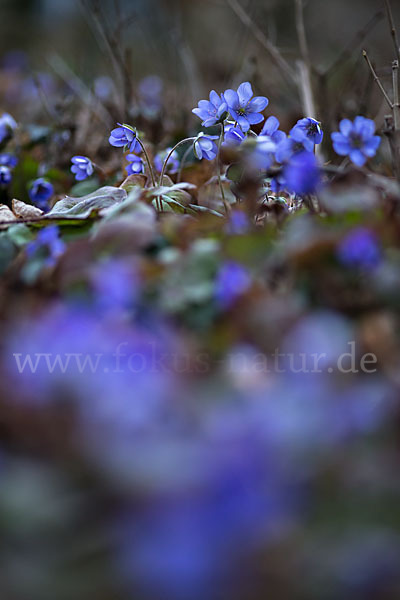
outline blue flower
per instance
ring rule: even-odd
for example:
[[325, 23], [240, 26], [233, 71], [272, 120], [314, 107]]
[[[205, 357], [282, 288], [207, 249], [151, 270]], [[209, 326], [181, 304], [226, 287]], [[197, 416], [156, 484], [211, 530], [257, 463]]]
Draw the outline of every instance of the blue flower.
[[314, 148], [314, 145], [321, 143], [323, 138], [323, 133], [320, 122], [312, 118], [304, 118], [299, 120], [295, 126], [291, 129], [290, 135], [292, 136], [295, 130], [303, 136], [303, 140], [304, 146], [307, 151], [312, 152]]
[[282, 164], [285, 163], [291, 159], [291, 157], [306, 150], [305, 145], [307, 142], [304, 136], [302, 131], [298, 129], [293, 129], [290, 134], [290, 137], [286, 137], [281, 139], [277, 146], [275, 157], [276, 157], [276, 161]]
[[349, 267], [372, 268], [376, 266], [379, 262], [381, 257], [381, 253], [377, 238], [373, 231], [365, 227], [358, 227], [350, 232], [340, 243], [337, 250], [337, 257], [342, 264]]
[[12, 180], [12, 176], [10, 168], [6, 166], [0, 166], [0, 185], [5, 186], [3, 185], [8, 185], [11, 181]]
[[278, 128], [280, 124], [278, 119], [274, 116], [270, 116], [265, 122], [263, 127], [259, 135], [262, 136], [268, 136], [277, 144], [281, 143], [287, 137], [285, 133]]
[[46, 265], [50, 266], [54, 265], [57, 259], [65, 251], [65, 244], [59, 237], [59, 227], [55, 225], [51, 225], [44, 228], [39, 232], [35, 240], [29, 243], [26, 247], [27, 254], [30, 257], [37, 253], [39, 250], [44, 249], [48, 254], [46, 261]]
[[356, 165], [360, 167], [364, 165], [368, 158], [374, 157], [381, 142], [380, 136], [375, 135], [375, 123], [371, 120], [358, 115], [353, 122], [347, 119], [342, 120], [339, 125], [340, 131], [332, 133], [333, 146], [336, 153], [341, 156], [349, 156], [350, 160]]
[[270, 183], [271, 191], [276, 194], [277, 194], [286, 188], [286, 181], [284, 176], [282, 172], [279, 174], [272, 177]]
[[129, 164], [125, 167], [128, 174], [128, 175], [139, 174], [144, 172], [144, 167], [143, 160], [138, 156], [134, 154], [128, 154], [126, 157], [127, 161], [128, 159]]
[[93, 174], [94, 170], [93, 164], [89, 158], [82, 156], [75, 156], [71, 158], [72, 165], [70, 171], [75, 174], [75, 178], [78, 182], [84, 180]]
[[29, 196], [31, 200], [36, 206], [42, 210], [48, 210], [48, 202], [51, 197], [54, 193], [54, 188], [52, 184], [43, 178], [37, 178], [32, 184], [29, 190]]
[[224, 145], [235, 146], [239, 146], [246, 137], [242, 130], [238, 127], [231, 123], [225, 126], [224, 141]]
[[137, 139], [137, 135], [135, 130], [131, 126], [124, 124], [117, 123], [120, 126], [112, 130], [109, 138], [109, 142], [112, 146], [117, 147], [123, 147], [127, 146], [131, 152], [140, 153], [141, 151], [141, 147]]
[[3, 113], [0, 118], [0, 143], [2, 143], [10, 137], [15, 129], [16, 129], [17, 125], [16, 121], [7, 113]]
[[221, 118], [227, 110], [227, 104], [223, 95], [219, 96], [213, 89], [209, 95], [209, 100], [200, 100], [198, 104], [198, 108], [193, 109], [192, 112], [202, 120], [202, 125], [205, 127], [209, 127], [215, 124], [221, 120]]
[[218, 273], [215, 288], [215, 298], [219, 307], [223, 309], [229, 309], [235, 302], [250, 286], [250, 277], [248, 272], [244, 267], [237, 263], [232, 261], [226, 261], [221, 267]]
[[245, 133], [250, 129], [251, 125], [257, 124], [263, 121], [263, 115], [260, 113], [265, 109], [269, 102], [267, 98], [261, 96], [253, 98], [253, 91], [250, 82], [245, 82], [240, 85], [237, 91], [230, 89], [224, 92], [224, 98], [227, 104], [229, 112]]
[[215, 159], [218, 153], [218, 149], [216, 144], [214, 140], [218, 139], [218, 136], [208, 136], [200, 133], [194, 143], [194, 152], [196, 157], [200, 160], [204, 158], [207, 160], [211, 160]]
[[313, 153], [305, 151], [301, 153], [293, 156], [284, 170], [283, 177], [284, 178], [286, 187], [289, 191], [299, 195], [304, 195], [314, 193], [320, 182], [320, 171], [317, 160]]
[[247, 232], [249, 228], [249, 218], [246, 213], [240, 210], [233, 210], [230, 215], [229, 219], [226, 225], [225, 230], [228, 234], [233, 235], [241, 235]]
[[250, 166], [259, 169], [266, 170], [270, 168], [274, 161], [274, 154], [276, 150], [276, 145], [272, 138], [266, 135], [256, 137], [256, 145], [249, 158]]
[[[173, 148], [169, 147], [161, 152], [157, 153], [154, 159], [154, 164], [158, 173], [161, 173], [164, 162], [168, 155]], [[175, 150], [171, 156], [168, 162], [166, 172], [168, 174], [175, 174], [178, 172], [180, 163], [178, 154]]]
[[18, 159], [14, 156], [8, 153], [1, 153], [0, 156], [0, 164], [1, 166], [5, 166], [11, 169], [15, 167], [18, 163]]
[[163, 81], [158, 75], [149, 75], [141, 80], [138, 87], [138, 92], [140, 97], [142, 110], [146, 113], [153, 114], [153, 115], [159, 112], [162, 107], [162, 101]]

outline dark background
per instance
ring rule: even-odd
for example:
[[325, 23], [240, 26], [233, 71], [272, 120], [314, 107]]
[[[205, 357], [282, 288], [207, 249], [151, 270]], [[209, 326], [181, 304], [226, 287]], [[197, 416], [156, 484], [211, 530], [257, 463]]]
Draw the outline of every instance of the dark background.
[[[121, 0], [122, 17], [130, 23], [122, 33], [132, 46], [132, 77], [137, 80], [151, 73], [155, 73], [176, 84], [186, 86], [192, 94], [203, 93], [212, 85], [221, 87], [233, 85], [239, 81], [248, 78], [267, 88], [280, 83], [275, 69], [265, 51], [223, 0]], [[99, 75], [112, 74], [109, 58], [98, 42], [79, 0], [0, 0], [0, 55], [14, 49], [24, 49], [28, 54], [33, 68], [42, 71], [49, 68], [47, 62], [51, 54], [60, 54], [72, 67], [79, 76], [88, 81]], [[385, 3], [380, 0], [310, 0], [306, 6], [306, 22], [313, 62], [319, 69], [325, 69]], [[298, 55], [292, 0], [241, 0], [242, 5], [257, 24], [279, 47], [286, 58], [295, 60]], [[389, 64], [392, 57], [391, 41], [386, 20], [382, 19], [369, 35], [365, 43], [377, 65]], [[102, 9], [109, 14], [110, 22], [116, 22], [115, 1], [101, 1]], [[392, 6], [397, 19], [400, 24], [400, 6], [395, 1]], [[273, 89], [264, 89], [271, 100], [280, 95]], [[361, 59], [358, 67], [364, 71], [366, 67]], [[354, 56], [360, 58], [361, 46]]]

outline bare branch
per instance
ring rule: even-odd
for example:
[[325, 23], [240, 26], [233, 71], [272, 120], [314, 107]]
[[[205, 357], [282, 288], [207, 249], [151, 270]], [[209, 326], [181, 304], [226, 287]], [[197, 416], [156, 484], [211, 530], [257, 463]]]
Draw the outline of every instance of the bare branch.
[[364, 49], [362, 55], [365, 59], [371, 72], [375, 82], [376, 82], [390, 108], [393, 110], [394, 106], [388, 95], [377, 74], [368, 56], [367, 52]]
[[303, 0], [295, 0], [296, 14], [296, 25], [299, 43], [300, 51], [302, 59], [298, 61], [299, 73], [299, 83], [298, 83], [302, 98], [303, 110], [306, 116], [315, 118], [317, 113], [313, 92], [313, 89], [311, 73], [311, 64], [305, 28], [303, 6]]
[[83, 102], [87, 105], [96, 117], [108, 127], [109, 127], [113, 120], [112, 117], [108, 111], [93, 95], [89, 88], [85, 84], [72, 70], [59, 55], [53, 55], [48, 59], [49, 64], [61, 79], [66, 82], [80, 99]]
[[343, 63], [350, 58], [352, 55], [362, 43], [369, 34], [382, 19], [384, 16], [384, 11], [380, 10], [372, 17], [364, 27], [364, 28], [357, 32], [357, 33], [343, 51], [338, 57], [325, 72], [324, 74], [329, 77]]
[[394, 47], [397, 60], [400, 61], [400, 45], [395, 24], [391, 7], [390, 0], [385, 0], [385, 4], [387, 13], [388, 20], [391, 32], [392, 39]]
[[394, 99], [393, 104], [394, 126], [396, 132], [400, 130], [400, 115], [399, 92], [399, 61], [396, 59], [392, 64], [393, 89], [393, 93]]
[[278, 68], [289, 84], [294, 84], [293, 83], [297, 84], [297, 75], [288, 62], [284, 58], [278, 49], [265, 35], [247, 14], [243, 8], [237, 0], [226, 0], [227, 3], [239, 18], [245, 26], [252, 30], [254, 36], [257, 40], [267, 51]]

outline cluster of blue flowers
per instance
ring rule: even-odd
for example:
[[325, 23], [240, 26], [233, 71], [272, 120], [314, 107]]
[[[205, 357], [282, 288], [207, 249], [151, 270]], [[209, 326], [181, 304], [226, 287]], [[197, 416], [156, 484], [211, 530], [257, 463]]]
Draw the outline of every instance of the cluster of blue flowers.
[[[321, 182], [320, 168], [315, 155], [315, 147], [323, 142], [323, 133], [320, 122], [310, 117], [300, 119], [290, 131], [288, 135], [279, 129], [280, 122], [274, 115], [267, 118], [258, 136], [250, 128], [262, 122], [264, 118], [262, 113], [269, 103], [265, 96], [254, 96], [250, 82], [245, 82], [240, 85], [237, 91], [229, 89], [220, 95], [212, 89], [208, 100], [201, 100], [192, 112], [201, 119], [204, 128], [219, 124], [224, 128], [224, 146], [239, 146], [246, 142], [248, 166], [260, 170], [268, 170], [275, 164], [282, 167], [279, 173], [270, 179], [271, 190], [277, 193], [284, 189], [300, 195], [312, 193]], [[357, 166], [363, 166], [367, 159], [374, 156], [380, 144], [380, 137], [375, 134], [375, 123], [371, 120], [358, 116], [353, 123], [346, 119], [340, 123], [340, 131], [332, 134], [333, 147], [337, 154], [348, 157]], [[207, 140], [215, 137], [201, 134]]]
[[[281, 130], [279, 120], [274, 116], [268, 116], [259, 134], [251, 130], [253, 126], [261, 124], [264, 120], [263, 112], [270, 102], [265, 96], [255, 96], [250, 82], [243, 82], [237, 90], [229, 89], [220, 94], [212, 89], [207, 100], [201, 100], [192, 112], [201, 119], [203, 127], [221, 126], [221, 136], [200, 132], [196, 137], [181, 141], [176, 146], [157, 153], [154, 157], [154, 167], [157, 172], [172, 175], [178, 173], [180, 162], [176, 148], [187, 141], [193, 141], [193, 152], [198, 159], [212, 161], [219, 156], [219, 147], [235, 147], [243, 151], [243, 161], [248, 169], [258, 172], [267, 172], [271, 191], [276, 194], [283, 190], [300, 196], [313, 193], [321, 184], [321, 167], [315, 155], [316, 146], [322, 143], [324, 135], [319, 121], [311, 117], [306, 117], [297, 121], [288, 134]], [[340, 131], [332, 134], [333, 147], [337, 154], [348, 157], [352, 163], [359, 167], [376, 154], [381, 140], [375, 133], [375, 123], [371, 120], [358, 116], [353, 123], [347, 119], [340, 122]], [[150, 171], [151, 169], [147, 154], [134, 126], [118, 123], [118, 127], [112, 130], [109, 137], [109, 143], [128, 152], [126, 170], [129, 175], [145, 173], [144, 162], [140, 155], [144, 150]], [[93, 174], [94, 166], [89, 158], [82, 156], [73, 156], [71, 170], [80, 182]], [[268, 174], [272, 166], [276, 166], [275, 172]]]

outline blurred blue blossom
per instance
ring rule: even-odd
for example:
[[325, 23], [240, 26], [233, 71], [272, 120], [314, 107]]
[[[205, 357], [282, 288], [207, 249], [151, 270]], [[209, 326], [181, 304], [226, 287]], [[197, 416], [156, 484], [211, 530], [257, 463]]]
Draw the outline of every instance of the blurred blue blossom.
[[0, 117], [0, 144], [7, 140], [7, 139], [11, 137], [14, 131], [18, 127], [16, 122], [11, 115], [7, 113], [3, 113]]
[[55, 225], [49, 225], [40, 230], [35, 240], [31, 242], [26, 246], [26, 250], [29, 257], [31, 257], [43, 249], [47, 252], [46, 265], [53, 266], [57, 260], [65, 251], [65, 245], [59, 236], [60, 232], [59, 227]]
[[70, 171], [75, 174], [75, 179], [78, 181], [82, 181], [86, 179], [92, 175], [94, 171], [93, 163], [90, 159], [84, 156], [75, 156], [71, 158], [72, 165]]
[[94, 84], [94, 93], [97, 98], [104, 102], [110, 100], [115, 90], [115, 87], [113, 81], [110, 77], [106, 76], [100, 76], [95, 79]]
[[125, 168], [129, 176], [130, 175], [144, 173], [144, 164], [142, 158], [138, 156], [135, 154], [128, 154], [126, 157], [129, 163]]
[[209, 100], [200, 100], [198, 104], [198, 108], [195, 108], [191, 111], [202, 120], [202, 125], [205, 127], [209, 127], [219, 122], [226, 112], [227, 110], [227, 104], [223, 95], [218, 95], [213, 89], [209, 95]]
[[122, 311], [132, 307], [139, 290], [139, 284], [138, 277], [133, 265], [129, 261], [121, 259], [109, 259], [95, 265], [90, 274], [90, 281], [92, 285], [94, 293], [94, 301], [101, 311], [110, 312]]
[[245, 233], [248, 231], [250, 223], [249, 222], [249, 218], [247, 214], [241, 210], [232, 210], [225, 228], [225, 230], [228, 234], [235, 235], [240, 235]]
[[261, 135], [256, 138], [255, 143], [255, 147], [251, 152], [249, 158], [249, 166], [258, 169], [266, 170], [270, 168], [273, 163], [275, 158], [274, 154], [276, 150], [276, 144], [271, 137], [265, 135]]
[[293, 133], [295, 130], [303, 135], [303, 140], [304, 146], [307, 151], [312, 152], [314, 148], [314, 145], [317, 145], [321, 143], [323, 139], [323, 132], [321, 128], [321, 123], [316, 120], [312, 118], [303, 118], [298, 121], [296, 125], [292, 129], [290, 134], [293, 138]]
[[162, 109], [162, 101], [163, 81], [158, 75], [150, 75], [145, 77], [139, 82], [138, 91], [141, 102], [143, 106], [142, 107], [146, 112], [157, 113]]
[[[158, 173], [161, 173], [164, 162], [168, 155], [171, 151], [173, 147], [169, 147], [164, 150], [156, 154], [154, 160], [154, 164]], [[178, 154], [175, 150], [169, 159], [166, 170], [166, 174], [174, 174], [178, 172], [180, 163]]]
[[6, 166], [0, 166], [0, 185], [4, 186], [9, 184], [12, 180], [12, 174], [10, 168]]
[[274, 116], [270, 116], [265, 122], [263, 127], [259, 135], [262, 136], [268, 136], [277, 144], [281, 143], [287, 137], [285, 133], [278, 128], [280, 124], [278, 119]]
[[128, 147], [130, 152], [139, 153], [141, 152], [141, 148], [140, 144], [137, 139], [137, 134], [135, 130], [129, 125], [117, 123], [120, 126], [112, 130], [109, 138], [109, 142], [112, 146], [117, 147]]
[[5, 166], [11, 169], [15, 168], [18, 163], [18, 158], [8, 153], [1, 153], [0, 156], [0, 164], [1, 166]]
[[353, 163], [360, 167], [366, 163], [367, 159], [375, 156], [381, 142], [381, 137], [375, 134], [375, 125], [374, 121], [358, 115], [352, 123], [349, 119], [344, 119], [339, 123], [340, 132], [335, 132], [331, 135], [335, 152], [341, 156], [348, 156]]
[[216, 281], [214, 294], [218, 306], [223, 309], [229, 309], [242, 294], [250, 287], [251, 279], [249, 274], [245, 267], [236, 262], [231, 261], [227, 261], [222, 264], [218, 272]]
[[49, 199], [53, 196], [54, 192], [54, 188], [52, 184], [43, 178], [37, 178], [31, 185], [29, 189], [29, 196], [32, 202], [39, 208], [44, 211], [48, 210], [49, 206]]
[[237, 146], [241, 144], [241, 143], [246, 137], [242, 130], [238, 127], [231, 123], [230, 123], [225, 126], [224, 139], [224, 145], [228, 145]]
[[340, 262], [344, 265], [350, 267], [373, 268], [380, 262], [381, 256], [381, 249], [376, 234], [371, 230], [365, 227], [359, 227], [349, 232], [340, 243], [337, 249], [337, 256]]
[[218, 149], [216, 144], [214, 140], [218, 139], [218, 136], [211, 136], [200, 133], [194, 142], [194, 152], [196, 157], [200, 160], [204, 159], [209, 160], [215, 159], [218, 153]]
[[276, 151], [276, 161], [282, 164], [287, 162], [290, 158], [296, 154], [304, 152], [306, 149], [307, 141], [305, 137], [303, 132], [299, 129], [293, 129], [290, 136], [281, 139], [278, 143]]
[[248, 81], [240, 85], [237, 91], [230, 89], [224, 92], [224, 98], [227, 104], [229, 112], [232, 117], [239, 125], [242, 130], [246, 132], [250, 129], [251, 125], [257, 124], [263, 121], [262, 111], [266, 108], [269, 102], [267, 98], [262, 96], [257, 97], [253, 97], [253, 92], [251, 84]]
[[302, 153], [294, 155], [286, 166], [283, 173], [283, 177], [285, 181], [285, 187], [290, 191], [296, 194], [301, 195], [311, 194], [317, 189], [321, 182], [321, 174], [317, 159], [313, 153], [309, 152], [302, 152]]

